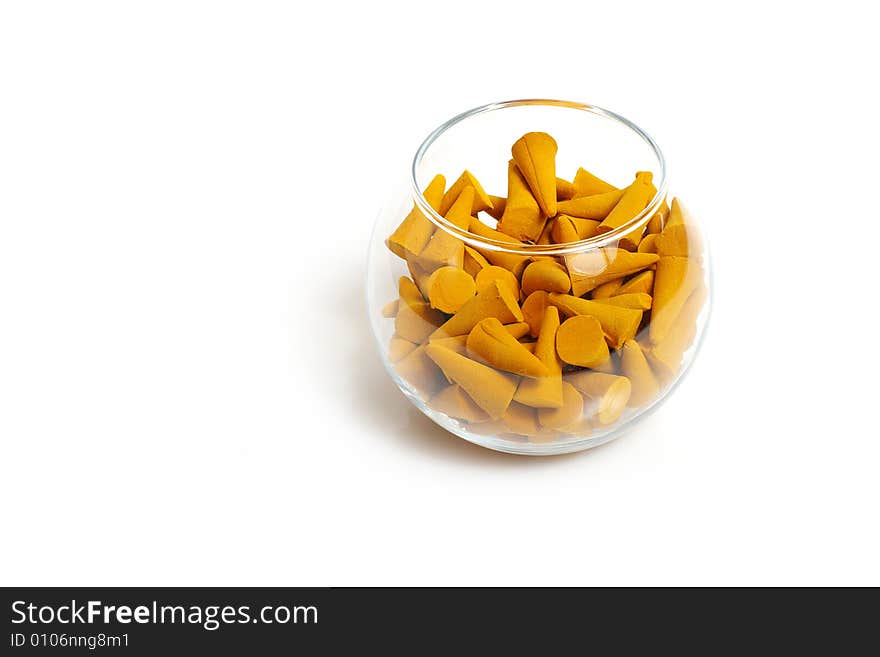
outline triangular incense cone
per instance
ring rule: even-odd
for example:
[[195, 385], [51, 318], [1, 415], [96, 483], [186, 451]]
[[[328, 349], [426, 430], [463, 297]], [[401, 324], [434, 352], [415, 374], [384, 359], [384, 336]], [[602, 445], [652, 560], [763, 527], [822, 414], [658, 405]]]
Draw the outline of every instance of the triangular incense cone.
[[542, 232], [547, 217], [542, 212], [528, 185], [513, 161], [509, 161], [508, 166], [508, 193], [504, 213], [499, 221], [497, 230], [522, 241], [536, 241]]
[[[408, 253], [415, 256], [421, 252], [431, 237], [434, 231], [434, 225], [415, 204], [413, 209], [387, 240], [386, 244], [391, 251], [402, 258], [406, 258]], [[438, 210], [445, 186], [445, 180], [444, 176], [437, 174], [423, 192], [423, 196], [433, 209]]]
[[534, 377], [547, 376], [549, 372], [543, 363], [520, 344], [505, 328], [498, 319], [493, 317], [482, 320], [472, 329], [468, 336], [467, 343], [468, 351], [474, 354], [489, 364], [499, 369], [516, 374]]
[[570, 288], [570, 281], [567, 270], [560, 264], [554, 260], [538, 260], [528, 265], [523, 272], [521, 285], [523, 295], [527, 296], [537, 290], [544, 290], [550, 292], [567, 293]]
[[447, 213], [457, 200], [460, 195], [467, 187], [471, 187], [475, 191], [468, 209], [468, 214], [476, 215], [479, 211], [492, 209], [492, 202], [477, 179], [469, 171], [465, 170], [446, 192], [443, 196], [439, 206], [439, 213], [445, 217]]
[[700, 285], [690, 296], [664, 339], [658, 344], [653, 345], [646, 353], [652, 367], [663, 385], [670, 383], [679, 370], [683, 355], [692, 344], [697, 332], [697, 320], [707, 296], [707, 287]]
[[688, 258], [673, 256], [667, 256], [659, 259], [655, 276], [653, 303], [649, 327], [651, 343], [657, 344], [667, 336], [671, 327], [691, 293], [695, 290], [701, 279], [701, 270], [697, 263]]
[[497, 220], [500, 220], [506, 208], [506, 198], [492, 195], [488, 195], [493, 206], [491, 209], [487, 209], [486, 212], [492, 217]]
[[515, 142], [511, 150], [514, 161], [528, 184], [544, 215], [548, 217], [557, 214], [555, 159], [557, 150], [557, 144], [551, 136], [542, 132], [532, 132], [524, 135]]
[[649, 270], [640, 273], [634, 276], [626, 282], [617, 290], [616, 294], [644, 293], [649, 294], [653, 294], [654, 271]]
[[474, 402], [488, 414], [491, 419], [501, 418], [511, 401], [517, 385], [516, 378], [502, 373], [436, 344], [429, 344], [425, 348], [428, 355], [443, 371], [446, 376], [464, 389]]
[[632, 219], [639, 213], [643, 211], [655, 193], [651, 180], [652, 176], [651, 172], [638, 172], [634, 182], [624, 190], [620, 200], [608, 214], [600, 225], [598, 231], [599, 233], [608, 232], [621, 226]]
[[430, 400], [429, 404], [432, 409], [457, 419], [461, 419], [471, 422], [482, 422], [489, 419], [488, 414], [473, 401], [467, 393], [458, 385], [452, 385], [443, 389]]
[[447, 266], [435, 270], [430, 276], [427, 282], [429, 300], [431, 307], [449, 314], [455, 313], [469, 300], [476, 294], [476, 285], [474, 280], [465, 270]]
[[497, 281], [492, 281], [476, 293], [460, 310], [435, 331], [435, 337], [463, 335], [469, 333], [480, 321], [489, 317], [495, 317], [503, 323], [522, 322], [524, 318], [517, 301], [506, 287]]
[[548, 293], [540, 290], [531, 293], [524, 301], [521, 309], [524, 317], [524, 321], [529, 324], [531, 337], [539, 337], [539, 333], [544, 316], [546, 308], [550, 305]]
[[623, 374], [630, 380], [632, 389], [628, 403], [629, 407], [638, 407], [646, 405], [655, 399], [660, 390], [660, 386], [639, 344], [634, 340], [630, 340], [623, 344], [621, 352], [621, 364]]
[[477, 290], [481, 289], [493, 281], [497, 281], [508, 288], [512, 296], [516, 299], [520, 299], [520, 287], [518, 279], [512, 272], [505, 268], [493, 265], [484, 268], [479, 272], [476, 278], [476, 286]]
[[[491, 264], [503, 267], [511, 271], [514, 275], [519, 276], [530, 257], [486, 248], [484, 249], [477, 249]], [[488, 227], [478, 219], [472, 218], [468, 228], [469, 232], [484, 238], [509, 243], [513, 246], [521, 246], [522, 242], [506, 234]]]
[[416, 348], [418, 345], [403, 338], [395, 336], [391, 338], [389, 345], [389, 352], [388, 350], [389, 359], [393, 364], [401, 360]]
[[609, 305], [596, 301], [592, 301], [564, 294], [549, 293], [549, 302], [559, 308], [561, 312], [569, 316], [580, 315], [587, 315], [598, 320], [611, 347], [618, 348], [627, 340], [634, 337], [638, 329], [642, 316], [641, 311]]
[[635, 253], [613, 247], [608, 247], [571, 255], [565, 256], [566, 264], [572, 283], [572, 291], [575, 296], [580, 296], [606, 282], [629, 275], [646, 268], [659, 260], [659, 255]]
[[563, 405], [561, 372], [562, 364], [558, 356], [556, 348], [556, 337], [560, 322], [557, 308], [550, 306], [545, 310], [537, 342], [534, 348], [534, 355], [544, 364], [548, 371], [548, 376], [537, 378], [522, 378], [513, 399], [519, 403], [538, 408], [559, 408]]
[[485, 259], [483, 255], [471, 247], [464, 245], [463, 269], [474, 278], [478, 275], [479, 271], [486, 267], [490, 267], [490, 263]]
[[595, 412], [595, 416], [600, 424], [607, 425], [616, 422], [626, 407], [631, 394], [631, 384], [628, 378], [599, 372], [584, 371], [568, 375], [564, 379], [589, 398], [599, 404]]
[[422, 304], [426, 302], [419, 289], [413, 281], [404, 276], [399, 278], [398, 283], [398, 293], [400, 300], [410, 305], [417, 304]]
[[558, 201], [564, 200], [568, 200], [574, 197], [575, 193], [575, 189], [572, 183], [564, 179], [557, 177], [556, 180], [556, 196]]
[[599, 299], [595, 299], [599, 302], [621, 307], [639, 310], [650, 310], [652, 305], [652, 297], [645, 293], [631, 293], [627, 294], [618, 294], [610, 297]]
[[637, 249], [639, 253], [648, 253], [657, 254], [657, 239], [660, 238], [658, 234], [650, 233], [652, 234], [645, 235], [639, 244]]
[[604, 220], [623, 196], [624, 190], [614, 190], [609, 192], [574, 198], [567, 201], [558, 202], [557, 213], [593, 220]]
[[395, 365], [395, 370], [399, 377], [424, 396], [430, 397], [439, 387], [443, 379], [443, 375], [433, 361], [428, 357], [425, 346], [420, 346], [412, 351]]
[[699, 256], [702, 249], [700, 241], [698, 228], [690, 221], [688, 213], [683, 209], [678, 199], [673, 199], [669, 219], [666, 226], [656, 239], [656, 251], [661, 256], [678, 256], [687, 257]]
[[[442, 229], [438, 229], [434, 233], [430, 241], [419, 256], [419, 264], [431, 271], [443, 266], [463, 267], [464, 243], [458, 238]], [[443, 215], [447, 220], [466, 231], [471, 220], [470, 209], [474, 196], [474, 187], [466, 187], [457, 198], [451, 208]]]
[[573, 198], [600, 194], [618, 190], [615, 186], [597, 177], [583, 168], [579, 168], [573, 181], [574, 193]]
[[529, 334], [530, 327], [525, 321], [513, 323], [504, 324], [504, 328], [515, 338], [519, 340]]
[[445, 319], [444, 315], [426, 303], [405, 303], [400, 305], [398, 313], [395, 318], [395, 332], [398, 336], [415, 343], [420, 343], [427, 339]]
[[502, 421], [507, 429], [512, 433], [523, 436], [532, 436], [538, 434], [541, 429], [538, 421], [536, 409], [512, 401], [502, 417]]
[[562, 389], [563, 403], [561, 407], [555, 408], [544, 408], [538, 409], [538, 418], [541, 425], [546, 428], [555, 429], [559, 429], [574, 424], [583, 414], [584, 401], [579, 391], [569, 383], [562, 381]]
[[556, 346], [559, 357], [566, 363], [577, 366], [591, 368], [601, 364], [608, 360], [609, 354], [602, 327], [599, 321], [593, 317], [584, 315], [579, 315], [570, 318], [563, 322], [556, 335]]

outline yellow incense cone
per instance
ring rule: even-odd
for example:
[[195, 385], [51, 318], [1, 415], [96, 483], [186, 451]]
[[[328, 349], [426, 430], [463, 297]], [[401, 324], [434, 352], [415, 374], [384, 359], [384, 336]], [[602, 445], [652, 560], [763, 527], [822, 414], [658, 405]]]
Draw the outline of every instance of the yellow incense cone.
[[[523, 256], [487, 248], [478, 250], [491, 264], [503, 267], [511, 271], [514, 275], [519, 276], [529, 260], [528, 256]], [[468, 230], [475, 235], [485, 238], [510, 243], [513, 247], [521, 246], [522, 242], [501, 232], [488, 227], [478, 219], [474, 218], [470, 222]]]
[[473, 401], [467, 393], [458, 385], [452, 385], [443, 389], [431, 398], [429, 405], [435, 410], [454, 418], [465, 420], [469, 422], [483, 422], [489, 419], [488, 414]]
[[401, 360], [411, 352], [418, 347], [418, 345], [403, 338], [394, 335], [389, 342], [389, 359], [393, 364]]
[[594, 368], [609, 361], [609, 350], [600, 322], [592, 317], [584, 315], [576, 315], [565, 320], [559, 328], [556, 335], [556, 346], [557, 354], [564, 363], [581, 367]]
[[478, 274], [476, 278], [476, 286], [478, 290], [485, 286], [493, 281], [497, 281], [508, 288], [513, 298], [519, 299], [520, 295], [520, 286], [516, 276], [512, 272], [505, 268], [493, 265], [482, 269]]
[[654, 271], [647, 270], [632, 277], [619, 288], [616, 293], [621, 295], [625, 294], [638, 293], [653, 294]]
[[466, 245], [464, 247], [463, 266], [464, 270], [475, 279], [481, 269], [491, 266], [484, 256], [474, 249]]
[[677, 256], [667, 256], [659, 259], [655, 276], [653, 303], [649, 327], [650, 341], [656, 345], [666, 337], [672, 325], [688, 298], [700, 282], [701, 276], [701, 270], [691, 259]]
[[395, 317], [398, 311], [399, 303], [399, 299], [395, 299], [386, 304], [382, 307], [381, 312], [382, 316], [386, 318], [391, 318]]
[[697, 319], [707, 296], [707, 287], [700, 285], [690, 296], [664, 339], [645, 352], [652, 367], [658, 378], [663, 385], [669, 384], [679, 371], [684, 354], [693, 342], [697, 331]]
[[670, 217], [664, 229], [656, 238], [656, 251], [661, 256], [677, 256], [686, 257], [699, 255], [702, 248], [697, 227], [689, 221], [689, 217], [678, 199], [673, 199], [670, 211]]
[[640, 310], [650, 310], [652, 305], [652, 297], [644, 293], [630, 293], [628, 294], [620, 294], [606, 298], [596, 300], [604, 303], [620, 307]]
[[516, 379], [436, 344], [428, 344], [425, 348], [428, 355], [441, 369], [447, 377], [463, 388], [466, 393], [493, 419], [500, 418], [509, 405], [517, 386]]
[[557, 408], [542, 408], [538, 409], [538, 418], [541, 425], [546, 428], [557, 429], [572, 425], [582, 416], [584, 403], [583, 398], [576, 388], [562, 380], [562, 389], [563, 403], [561, 407]]
[[578, 241], [580, 240], [577, 228], [574, 223], [573, 218], [568, 215], [559, 215], [553, 222], [550, 236], [555, 244], [563, 244]]
[[595, 318], [588, 316], [573, 316], [561, 324], [556, 336], [556, 346], [557, 352], [562, 361], [571, 365], [590, 368], [603, 363], [609, 359], [609, 352], [601, 325]]
[[538, 338], [540, 329], [544, 317], [546, 308], [550, 305], [547, 292], [539, 290], [531, 293], [525, 300], [522, 305], [522, 312], [524, 317], [524, 321], [529, 324], [530, 330], [530, 336]]
[[547, 217], [553, 216], [557, 214], [555, 159], [558, 145], [550, 135], [540, 132], [532, 132], [524, 135], [515, 142], [511, 150], [514, 161], [528, 184], [543, 213]]
[[429, 300], [431, 307], [448, 314], [454, 314], [469, 300], [476, 294], [476, 285], [474, 279], [462, 269], [447, 266], [435, 270], [430, 276], [427, 283]]
[[[430, 271], [446, 265], [463, 269], [464, 244], [460, 239], [442, 229], [438, 229], [434, 233], [427, 245], [419, 255], [419, 265]], [[443, 215], [447, 220], [461, 228], [467, 230], [471, 220], [470, 209], [473, 202], [474, 194], [474, 187], [466, 187], [458, 196], [451, 208]]]
[[549, 372], [543, 363], [520, 344], [504, 327], [498, 319], [492, 317], [480, 321], [471, 331], [468, 336], [467, 345], [468, 351], [496, 368], [516, 374], [533, 377], [547, 376]]
[[645, 235], [639, 244], [637, 250], [640, 253], [647, 253], [654, 254], [658, 253], [657, 244], [658, 235], [653, 233]]
[[670, 210], [669, 206], [664, 198], [664, 200], [659, 208], [652, 216], [647, 225], [646, 234], [659, 234], [663, 229], [666, 223]]
[[546, 219], [528, 186], [514, 162], [510, 161], [508, 165], [508, 193], [504, 213], [499, 221], [497, 230], [522, 241], [533, 241], [537, 240], [543, 229]]
[[575, 193], [575, 189], [573, 183], [558, 177], [556, 179], [556, 196], [558, 201], [564, 200], [568, 200], [574, 197]]
[[557, 353], [556, 344], [556, 338], [560, 323], [558, 309], [552, 306], [547, 306], [541, 324], [538, 340], [534, 347], [534, 355], [544, 364], [548, 371], [548, 376], [537, 378], [522, 378], [514, 396], [515, 401], [528, 406], [539, 408], [559, 408], [563, 406], [562, 385], [562, 363]]
[[426, 303], [405, 303], [400, 305], [398, 313], [395, 318], [395, 333], [400, 337], [415, 343], [420, 343], [427, 339], [445, 319], [444, 315]]
[[425, 303], [426, 299], [422, 295], [419, 289], [412, 280], [404, 276], [399, 278], [398, 283], [398, 293], [400, 300], [408, 304], [420, 304]]
[[584, 315], [595, 318], [600, 324], [610, 346], [614, 348], [620, 348], [625, 341], [635, 336], [642, 318], [641, 311], [609, 305], [600, 302], [583, 299], [569, 295], [553, 293], [549, 293], [549, 301], [563, 313], [569, 316]]
[[594, 300], [601, 300], [613, 296], [618, 293], [619, 290], [622, 286], [624, 278], [620, 277], [602, 284], [592, 290], [591, 297]]
[[460, 310], [437, 329], [435, 333], [436, 337], [446, 337], [467, 334], [482, 320], [493, 316], [504, 323], [523, 322], [524, 318], [516, 299], [505, 286], [496, 281], [492, 281], [476, 293]]
[[608, 425], [617, 421], [626, 407], [631, 394], [631, 384], [628, 378], [599, 372], [580, 371], [565, 377], [566, 381], [599, 405], [594, 415], [601, 425]]
[[573, 185], [575, 193], [573, 197], [579, 197], [595, 195], [613, 191], [618, 191], [616, 187], [597, 177], [583, 168], [579, 168], [573, 181]]
[[618, 203], [624, 194], [624, 190], [615, 190], [607, 192], [588, 196], [577, 197], [567, 201], [560, 201], [557, 206], [557, 213], [593, 220], [604, 220]]
[[489, 195], [490, 202], [492, 203], [492, 208], [485, 211], [496, 220], [500, 220], [505, 210], [507, 199], [504, 197]]
[[630, 275], [648, 267], [656, 262], [660, 258], [655, 254], [632, 253], [623, 249], [607, 247], [571, 255], [565, 257], [572, 284], [572, 293], [576, 296], [581, 296], [602, 284], [615, 279]]
[[600, 233], [607, 232], [624, 224], [644, 209], [653, 196], [654, 192], [651, 172], [637, 172], [635, 179], [629, 186], [624, 189], [620, 199], [605, 218], [600, 226]]
[[395, 364], [395, 370], [402, 379], [423, 396], [430, 397], [439, 388], [443, 381], [443, 375], [432, 360], [428, 357], [425, 346], [419, 346]]
[[492, 202], [477, 179], [469, 171], [465, 170], [446, 192], [443, 196], [439, 206], [439, 213], [445, 217], [446, 214], [458, 199], [461, 194], [467, 187], [471, 187], [474, 191], [471, 206], [468, 210], [468, 214], [476, 215], [479, 211], [492, 209]]
[[621, 361], [623, 374], [631, 381], [631, 393], [628, 403], [629, 407], [638, 407], [646, 405], [655, 399], [660, 390], [660, 386], [639, 344], [634, 340], [630, 340], [623, 344], [621, 352]]
[[[434, 231], [434, 225], [415, 204], [410, 213], [386, 241], [386, 244], [391, 251], [402, 258], [406, 258], [407, 254], [418, 255], [428, 242]], [[425, 199], [433, 209], [438, 211], [445, 187], [445, 177], [438, 174], [424, 190], [423, 195]]]
[[544, 290], [550, 292], [567, 293], [570, 289], [570, 281], [567, 270], [560, 264], [554, 260], [539, 260], [528, 265], [522, 273], [522, 293], [527, 296], [537, 290]]
[[526, 436], [532, 436], [538, 434], [540, 431], [536, 409], [512, 401], [502, 417], [502, 421], [508, 430], [516, 434]]

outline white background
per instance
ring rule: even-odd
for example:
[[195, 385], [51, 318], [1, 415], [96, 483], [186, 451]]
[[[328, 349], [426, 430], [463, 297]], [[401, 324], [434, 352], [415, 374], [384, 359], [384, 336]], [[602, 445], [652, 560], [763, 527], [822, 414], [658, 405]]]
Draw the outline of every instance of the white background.
[[[471, 2], [438, 3], [8, 2], [0, 13], [0, 583], [121, 585], [536, 584], [880, 584], [877, 290], [878, 213], [877, 40], [869, 3]], [[593, 452], [538, 460], [493, 453], [446, 434], [411, 408], [386, 375], [374, 350], [362, 301], [367, 239], [388, 185], [401, 178], [421, 137], [449, 116], [485, 102], [518, 97], [555, 97], [597, 103], [633, 119], [657, 139], [669, 159], [672, 187], [701, 216], [711, 236], [715, 270], [715, 309], [703, 351], [684, 384], [663, 408], [629, 435]]]

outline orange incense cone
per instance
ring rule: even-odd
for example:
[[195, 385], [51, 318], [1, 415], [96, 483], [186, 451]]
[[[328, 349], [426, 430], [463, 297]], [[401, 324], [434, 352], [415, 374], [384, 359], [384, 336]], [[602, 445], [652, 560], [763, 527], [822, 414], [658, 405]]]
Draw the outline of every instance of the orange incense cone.
[[497, 226], [497, 230], [519, 240], [532, 242], [538, 239], [543, 229], [546, 219], [528, 186], [514, 162], [510, 161], [508, 165], [508, 193], [504, 212]]
[[617, 421], [627, 406], [631, 393], [631, 384], [628, 378], [599, 372], [584, 371], [565, 376], [565, 380], [598, 405], [594, 416], [601, 425], [608, 425]]
[[609, 352], [601, 325], [597, 319], [584, 315], [578, 315], [568, 319], [560, 326], [556, 336], [556, 347], [559, 357], [566, 363], [577, 366], [591, 368], [606, 362], [609, 358]]
[[[511, 271], [514, 275], [519, 276], [529, 260], [528, 256], [524, 256], [486, 248], [477, 250], [492, 264], [503, 267]], [[469, 223], [468, 231], [481, 237], [509, 243], [513, 246], [522, 245], [520, 241], [501, 232], [488, 227], [478, 219], [474, 218]]]
[[567, 267], [569, 271], [572, 284], [572, 291], [575, 296], [581, 296], [602, 284], [615, 279], [630, 275], [648, 267], [656, 262], [660, 258], [655, 254], [632, 253], [623, 249], [607, 247], [571, 255], [565, 257]]
[[471, 187], [474, 191], [471, 206], [468, 210], [468, 214], [476, 215], [479, 211], [492, 209], [492, 204], [490, 199], [477, 179], [469, 171], [465, 170], [446, 192], [443, 196], [439, 208], [439, 213], [445, 217], [446, 214], [458, 199], [461, 194], [467, 187]]
[[567, 201], [558, 202], [557, 213], [593, 220], [604, 220], [622, 198], [624, 190], [614, 190], [608, 192], [587, 196], [577, 197]]
[[427, 354], [425, 346], [419, 346], [395, 364], [395, 370], [400, 377], [423, 396], [430, 397], [442, 384], [444, 376]]
[[697, 319], [707, 296], [707, 287], [700, 285], [690, 296], [664, 339], [645, 351], [653, 370], [663, 385], [670, 383], [679, 370], [684, 354], [693, 342], [697, 331]]
[[548, 371], [548, 375], [540, 378], [522, 378], [513, 399], [519, 403], [538, 408], [559, 408], [563, 405], [562, 388], [562, 363], [557, 353], [556, 346], [556, 338], [560, 323], [558, 309], [550, 305], [545, 311], [541, 325], [538, 340], [535, 344], [534, 351], [535, 356], [544, 364]]
[[583, 398], [576, 388], [563, 380], [562, 387], [563, 403], [561, 407], [555, 408], [542, 408], [538, 409], [538, 418], [541, 425], [546, 428], [557, 429], [572, 425], [580, 419], [583, 413], [584, 402]]
[[464, 270], [474, 278], [475, 278], [482, 269], [490, 266], [490, 263], [486, 260], [484, 256], [474, 249], [466, 245], [464, 246], [463, 265]]
[[666, 337], [672, 325], [688, 298], [700, 283], [701, 275], [701, 268], [689, 258], [673, 256], [666, 256], [659, 259], [655, 276], [653, 306], [651, 314], [649, 331], [651, 342], [657, 344]]
[[664, 198], [664, 200], [659, 208], [652, 216], [647, 225], [646, 232], [648, 234], [659, 234], [663, 229], [666, 223], [670, 210], [669, 206]]
[[573, 183], [558, 177], [556, 179], [556, 193], [557, 201], [564, 200], [568, 200], [574, 197], [575, 193], [575, 189]]
[[659, 235], [655, 234], [646, 234], [640, 242], [637, 249], [638, 253], [649, 253], [654, 254], [658, 253], [657, 242]]
[[617, 290], [617, 294], [643, 293], [651, 295], [653, 293], [654, 271], [648, 270], [634, 276], [626, 282]]
[[606, 298], [596, 300], [604, 303], [621, 307], [639, 310], [650, 310], [652, 305], [652, 297], [644, 293], [630, 293], [628, 294], [620, 294]]
[[620, 277], [602, 284], [592, 290], [591, 297], [594, 300], [601, 300], [613, 296], [617, 294], [623, 283], [624, 278]]
[[488, 414], [474, 402], [468, 394], [459, 385], [452, 385], [443, 389], [431, 398], [429, 405], [435, 410], [454, 418], [461, 419], [471, 422], [483, 422], [489, 419]]
[[492, 195], [489, 195], [490, 202], [492, 203], [492, 208], [485, 211], [496, 220], [500, 220], [506, 208], [506, 198]]
[[[419, 256], [418, 264], [430, 271], [443, 266], [453, 266], [460, 269], [463, 267], [464, 243], [458, 238], [444, 230], [438, 229], [434, 233], [430, 241]], [[474, 192], [472, 187], [467, 187], [458, 197], [453, 205], [444, 216], [448, 220], [460, 228], [467, 229], [471, 219], [470, 209], [473, 199]]]
[[425, 349], [430, 359], [434, 361], [449, 379], [461, 386], [474, 402], [488, 414], [491, 419], [497, 419], [502, 416], [510, 403], [517, 386], [516, 378], [501, 373], [489, 367], [436, 344], [428, 344]]
[[660, 390], [660, 386], [639, 344], [634, 340], [630, 340], [624, 343], [621, 352], [621, 363], [623, 374], [631, 381], [631, 393], [628, 403], [629, 407], [638, 407], [646, 405], [656, 398]]
[[[421, 252], [431, 237], [434, 231], [434, 225], [415, 204], [410, 213], [386, 241], [386, 244], [391, 251], [402, 258], [406, 258], [408, 253], [415, 256]], [[445, 186], [445, 177], [437, 174], [423, 192], [423, 196], [433, 209], [439, 210], [440, 204]]]
[[525, 376], [536, 377], [547, 376], [549, 373], [546, 366], [535, 356], [522, 346], [504, 327], [498, 319], [492, 317], [480, 321], [471, 331], [468, 336], [467, 345], [468, 351], [494, 367], [509, 372]]
[[476, 289], [480, 289], [493, 281], [497, 281], [501, 284], [507, 287], [514, 299], [519, 299], [520, 295], [520, 286], [516, 276], [510, 271], [502, 267], [492, 265], [484, 268], [479, 272], [476, 278]]
[[555, 160], [557, 149], [556, 141], [550, 135], [540, 132], [532, 132], [524, 135], [515, 142], [511, 150], [514, 161], [528, 184], [545, 217], [551, 217], [557, 213]]
[[474, 279], [462, 269], [447, 266], [439, 268], [432, 273], [427, 281], [428, 295], [431, 307], [448, 314], [456, 313], [463, 305], [476, 294], [476, 285]]
[[546, 308], [550, 305], [549, 300], [548, 293], [544, 291], [539, 290], [531, 293], [525, 300], [522, 305], [522, 311], [525, 322], [529, 324], [530, 330], [529, 332], [532, 337], [538, 337], [540, 329], [545, 313]]
[[573, 185], [575, 193], [573, 197], [579, 197], [595, 195], [613, 191], [618, 191], [616, 187], [597, 177], [583, 168], [579, 168], [573, 181]]
[[538, 260], [528, 265], [522, 273], [522, 293], [527, 296], [537, 290], [544, 290], [550, 292], [568, 293], [570, 286], [570, 281], [567, 270], [560, 264], [554, 260]]

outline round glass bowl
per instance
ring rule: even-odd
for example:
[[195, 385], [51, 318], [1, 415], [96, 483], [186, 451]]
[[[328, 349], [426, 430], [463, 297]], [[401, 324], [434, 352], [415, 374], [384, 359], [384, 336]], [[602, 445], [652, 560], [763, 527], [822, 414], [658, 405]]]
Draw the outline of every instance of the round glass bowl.
[[448, 431], [473, 443], [504, 452], [534, 455], [560, 454], [591, 448], [615, 438], [666, 399], [691, 364], [701, 340], [710, 307], [710, 260], [698, 225], [679, 199], [667, 194], [667, 172], [663, 155], [654, 140], [629, 120], [596, 106], [557, 100], [517, 100], [486, 105], [456, 116], [433, 131], [417, 150], [409, 177], [402, 171], [397, 188], [376, 221], [368, 259], [367, 298], [370, 320], [383, 362], [395, 382], [414, 405]]

